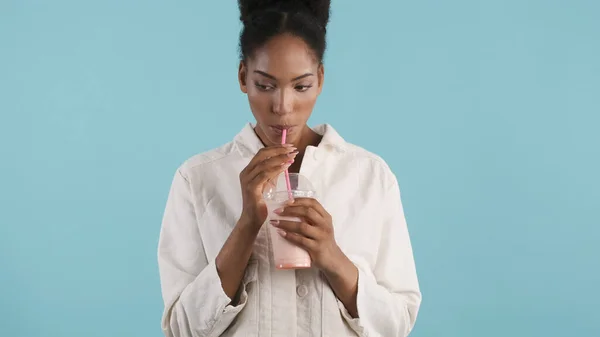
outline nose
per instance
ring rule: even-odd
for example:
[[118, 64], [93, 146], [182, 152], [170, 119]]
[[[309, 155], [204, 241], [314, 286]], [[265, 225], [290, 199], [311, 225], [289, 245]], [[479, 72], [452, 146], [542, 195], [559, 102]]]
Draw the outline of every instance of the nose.
[[289, 93], [287, 89], [282, 88], [282, 89], [277, 90], [275, 94], [274, 93], [273, 105], [272, 109], [275, 114], [280, 115], [290, 114], [293, 110], [293, 103], [294, 97], [293, 93]]

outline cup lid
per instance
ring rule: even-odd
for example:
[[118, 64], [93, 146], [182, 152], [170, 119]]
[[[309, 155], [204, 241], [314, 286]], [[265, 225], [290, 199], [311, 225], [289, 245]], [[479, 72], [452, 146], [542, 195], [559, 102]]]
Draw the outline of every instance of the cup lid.
[[[295, 191], [311, 192], [314, 194], [315, 190], [314, 187], [308, 178], [298, 173], [289, 173], [290, 190]], [[274, 179], [265, 184], [265, 188], [263, 193], [266, 195], [281, 192], [287, 192], [288, 190], [287, 182], [285, 172], [283, 172]]]

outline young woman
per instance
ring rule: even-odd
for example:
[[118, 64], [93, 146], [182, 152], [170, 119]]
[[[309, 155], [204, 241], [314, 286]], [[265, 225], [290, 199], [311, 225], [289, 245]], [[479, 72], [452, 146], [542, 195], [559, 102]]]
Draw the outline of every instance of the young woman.
[[[324, 84], [324, 56], [330, 1], [320, 0], [257, 1], [239, 0], [243, 28], [240, 38], [241, 59], [238, 78], [241, 90], [247, 95], [256, 123], [246, 125], [232, 141], [219, 148], [191, 157], [176, 172], [169, 195], [161, 230], [158, 255], [162, 291], [165, 305], [162, 326], [165, 335], [175, 337], [224, 336], [407, 336], [414, 326], [421, 300], [412, 251], [396, 178], [382, 158], [347, 142], [328, 123], [312, 128], [306, 124]], [[300, 217], [302, 222], [267, 222], [267, 210], [262, 195], [264, 185], [287, 169], [291, 172], [299, 172], [310, 180], [319, 194], [318, 199], [298, 198], [281, 210], [281, 215]], [[276, 225], [285, 239], [305, 249], [311, 257], [312, 267], [307, 269], [283, 270], [274, 268], [271, 258], [272, 250], [266, 226]], [[284, 128], [287, 134], [287, 144], [280, 145]]]

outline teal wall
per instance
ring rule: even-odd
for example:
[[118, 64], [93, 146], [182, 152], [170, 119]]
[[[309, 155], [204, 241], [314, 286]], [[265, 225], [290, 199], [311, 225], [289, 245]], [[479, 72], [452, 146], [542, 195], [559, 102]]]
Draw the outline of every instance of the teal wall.
[[[326, 67], [326, 85], [310, 123], [330, 122], [348, 140], [383, 156], [400, 180], [423, 294], [423, 302], [414, 337], [599, 336], [600, 261], [600, 2], [591, 0], [423, 1], [416, 2], [336, 0], [333, 4]], [[236, 82], [238, 14], [235, 1], [52, 1], [0, 0], [0, 336], [121, 337], [160, 336], [161, 300], [156, 258], [156, 247], [162, 214], [173, 172], [187, 157], [229, 141], [252, 116]]]

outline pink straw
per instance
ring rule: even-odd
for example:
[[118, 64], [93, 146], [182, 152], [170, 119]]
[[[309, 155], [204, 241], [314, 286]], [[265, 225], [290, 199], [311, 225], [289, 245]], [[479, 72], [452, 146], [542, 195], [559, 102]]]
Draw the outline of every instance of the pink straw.
[[[291, 186], [288, 169], [286, 169], [284, 173], [285, 173], [285, 177], [286, 181], [287, 189], [290, 201], [291, 200], [293, 200], [293, 195], [291, 191]], [[283, 129], [282, 132], [281, 145], [286, 144], [287, 133], [287, 129]]]

